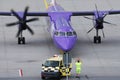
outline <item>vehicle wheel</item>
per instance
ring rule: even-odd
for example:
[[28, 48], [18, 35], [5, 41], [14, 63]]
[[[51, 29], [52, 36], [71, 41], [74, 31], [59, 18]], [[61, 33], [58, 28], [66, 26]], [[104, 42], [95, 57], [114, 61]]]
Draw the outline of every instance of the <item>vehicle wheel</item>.
[[56, 79], [60, 80], [62, 78], [62, 74], [60, 73], [59, 72], [59, 77]]
[[40, 77], [43, 79], [45, 79], [45, 77], [43, 76]]
[[21, 40], [19, 36], [18, 39], [18, 44], [21, 44]]
[[22, 38], [22, 43], [25, 44], [25, 37]]
[[98, 43], [101, 43], [101, 38], [102, 37], [98, 36]]
[[94, 43], [97, 43], [97, 38], [98, 37], [94, 36]]

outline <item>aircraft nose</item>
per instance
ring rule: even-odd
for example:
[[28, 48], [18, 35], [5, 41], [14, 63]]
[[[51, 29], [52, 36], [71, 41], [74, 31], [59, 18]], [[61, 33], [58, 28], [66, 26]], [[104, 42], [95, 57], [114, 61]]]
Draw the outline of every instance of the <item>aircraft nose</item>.
[[64, 51], [70, 51], [73, 47], [76, 41], [76, 37], [55, 37], [55, 42], [56, 46], [57, 46]]

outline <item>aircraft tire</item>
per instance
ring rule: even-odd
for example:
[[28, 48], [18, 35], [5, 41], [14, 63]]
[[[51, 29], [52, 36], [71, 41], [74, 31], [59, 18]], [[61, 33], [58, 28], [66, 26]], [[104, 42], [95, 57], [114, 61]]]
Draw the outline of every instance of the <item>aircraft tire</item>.
[[18, 39], [18, 44], [21, 44], [21, 40], [19, 36]]
[[22, 38], [22, 43], [25, 44], [25, 37]]
[[101, 43], [101, 38], [102, 37], [98, 36], [98, 43]]
[[46, 78], [42, 76], [41, 78], [44, 80]]
[[94, 43], [97, 43], [97, 38], [98, 37], [94, 36]]
[[59, 77], [56, 79], [60, 80], [62, 78], [61, 74], [62, 75], [61, 71], [59, 74]]

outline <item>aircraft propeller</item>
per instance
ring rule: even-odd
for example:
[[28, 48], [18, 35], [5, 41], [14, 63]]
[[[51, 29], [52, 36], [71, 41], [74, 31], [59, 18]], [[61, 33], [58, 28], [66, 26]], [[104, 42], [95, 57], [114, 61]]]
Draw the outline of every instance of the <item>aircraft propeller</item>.
[[[93, 21], [93, 25], [95, 25], [86, 33], [90, 33], [95, 27], [96, 31], [96, 35], [94, 37], [94, 43], [101, 43], [101, 35], [100, 37], [98, 33], [100, 28], [102, 31], [103, 36], [105, 39], [105, 35], [103, 29], [104, 28], [103, 23], [110, 24], [111, 25], [115, 25], [117, 24], [113, 24], [104, 20], [104, 19], [109, 13], [109, 11], [106, 12], [102, 11], [98, 11], [96, 4], [95, 3], [96, 12], [95, 10], [93, 18], [88, 17], [84, 16], [84, 18], [88, 19]], [[111, 10], [110, 9], [110, 11], [111, 11]]]
[[[95, 20], [96, 24], [94, 25], [95, 26], [91, 28], [87, 33], [91, 32], [94, 28], [97, 29], [98, 29], [100, 28], [96, 26], [99, 25], [100, 25], [104, 23], [112, 25], [117, 25], [106, 21], [104, 21], [104, 19], [108, 14], [108, 12], [104, 12], [103, 15], [100, 15], [100, 14], [97, 8], [96, 4], [95, 3], [96, 13], [95, 11], [96, 15], [95, 17], [97, 16], [97, 18], [89, 18], [89, 17], [84, 16], [84, 18], [91, 20], [93, 20], [93, 23]], [[105, 37], [103, 29], [102, 28], [103, 37]]]
[[27, 14], [29, 7], [26, 7], [23, 13], [20, 13], [24, 16], [19, 15], [19, 13], [14, 11], [15, 10], [11, 10], [12, 14], [18, 19], [18, 21], [11, 23], [6, 24], [6, 26], [10, 27], [9, 26], [19, 25], [19, 27], [18, 31], [16, 35], [16, 37], [19, 37], [20, 34], [22, 34], [22, 31], [27, 29], [32, 35], [34, 34], [33, 30], [26, 24], [29, 22], [30, 22], [38, 20], [38, 18], [35, 18], [27, 19]]

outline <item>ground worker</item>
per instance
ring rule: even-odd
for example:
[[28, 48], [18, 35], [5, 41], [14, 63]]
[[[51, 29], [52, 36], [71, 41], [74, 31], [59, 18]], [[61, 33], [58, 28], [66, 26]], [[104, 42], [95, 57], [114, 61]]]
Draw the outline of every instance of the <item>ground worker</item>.
[[76, 77], [80, 77], [81, 70], [81, 66], [82, 64], [80, 60], [81, 59], [77, 59], [75, 63], [76, 67]]

